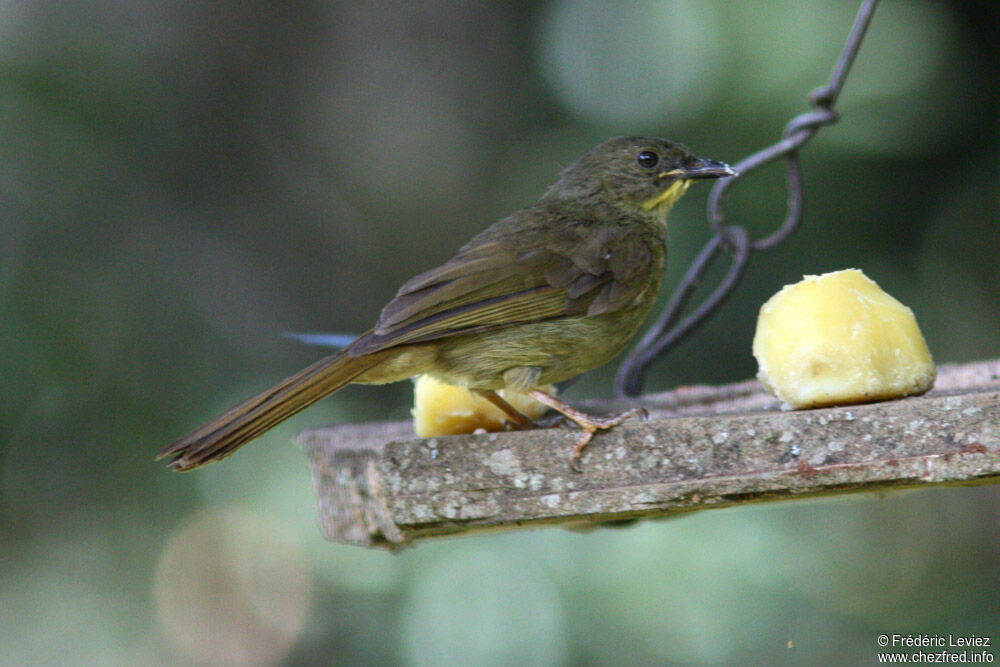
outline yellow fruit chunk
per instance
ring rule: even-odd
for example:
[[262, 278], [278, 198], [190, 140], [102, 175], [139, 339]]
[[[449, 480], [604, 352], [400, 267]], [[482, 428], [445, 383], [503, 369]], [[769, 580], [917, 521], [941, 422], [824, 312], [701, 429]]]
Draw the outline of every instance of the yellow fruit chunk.
[[[463, 387], [446, 384], [423, 374], [416, 379], [414, 407], [412, 411], [415, 434], [419, 437], [429, 437], [472, 433], [479, 429], [490, 431], [503, 431], [507, 417], [501, 410], [479, 395]], [[501, 390], [497, 393], [520, 412], [531, 419], [539, 418], [548, 408], [524, 394], [507, 390]], [[541, 388], [548, 393], [553, 393], [555, 388], [551, 386]]]
[[753, 344], [753, 353], [759, 365], [758, 378], [767, 389], [791, 408], [805, 408], [873, 401], [923, 393], [930, 389], [936, 376], [936, 370], [930, 353], [911, 310], [889, 295], [856, 268], [815, 276], [807, 275], [801, 282], [786, 286], [764, 304], [760, 312]]

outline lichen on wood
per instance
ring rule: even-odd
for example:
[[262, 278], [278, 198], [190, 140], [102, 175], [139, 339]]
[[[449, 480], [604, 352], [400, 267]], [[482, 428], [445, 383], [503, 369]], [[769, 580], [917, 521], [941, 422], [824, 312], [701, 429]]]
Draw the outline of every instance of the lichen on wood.
[[940, 367], [936, 389], [927, 395], [877, 403], [787, 413], [753, 381], [728, 386], [684, 388], [632, 402], [590, 402], [587, 409], [615, 411], [626, 405], [647, 407], [650, 420], [629, 422], [596, 436], [583, 455], [581, 473], [573, 472], [567, 458], [577, 434], [571, 427], [416, 439], [408, 422], [357, 424], [309, 430], [298, 437], [310, 459], [323, 529], [329, 540], [391, 548], [435, 536], [561, 524], [585, 524], [665, 515], [670, 513], [792, 497], [935, 484], [968, 484], [1000, 481], [1000, 361]]

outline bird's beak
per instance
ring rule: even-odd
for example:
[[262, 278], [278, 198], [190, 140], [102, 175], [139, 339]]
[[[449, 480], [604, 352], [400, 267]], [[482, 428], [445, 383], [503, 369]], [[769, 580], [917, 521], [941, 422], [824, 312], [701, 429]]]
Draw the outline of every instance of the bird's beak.
[[703, 159], [698, 158], [691, 166], [676, 168], [660, 174], [659, 177], [668, 177], [686, 180], [697, 179], [720, 178], [731, 177], [739, 174], [728, 165], [722, 162]]

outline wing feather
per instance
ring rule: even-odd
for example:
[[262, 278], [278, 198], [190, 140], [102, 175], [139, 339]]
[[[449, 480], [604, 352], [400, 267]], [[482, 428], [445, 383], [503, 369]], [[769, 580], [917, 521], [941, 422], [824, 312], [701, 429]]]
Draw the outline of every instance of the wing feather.
[[663, 242], [663, 238], [643, 222], [609, 225], [583, 219], [565, 222], [556, 234], [537, 223], [537, 214], [529, 208], [498, 223], [463, 247], [453, 259], [408, 281], [384, 309], [374, 330], [351, 348], [352, 355], [365, 354], [386, 347], [499, 328], [515, 324], [583, 314], [596, 315], [615, 311], [631, 304], [647, 289], [653, 257], [649, 244]]

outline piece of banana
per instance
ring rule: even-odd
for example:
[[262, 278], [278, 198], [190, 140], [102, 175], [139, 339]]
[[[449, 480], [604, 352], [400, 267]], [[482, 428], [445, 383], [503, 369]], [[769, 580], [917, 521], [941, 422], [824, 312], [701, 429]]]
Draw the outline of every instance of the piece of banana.
[[753, 353], [759, 365], [758, 380], [789, 408], [807, 408], [874, 401], [924, 393], [932, 387], [936, 374], [934, 362], [911, 310], [889, 295], [857, 269], [848, 269], [816, 276], [807, 275], [801, 282], [786, 286], [764, 304], [760, 312], [753, 344]]

